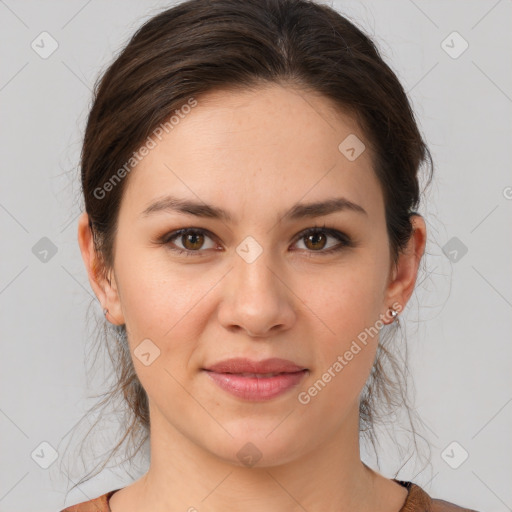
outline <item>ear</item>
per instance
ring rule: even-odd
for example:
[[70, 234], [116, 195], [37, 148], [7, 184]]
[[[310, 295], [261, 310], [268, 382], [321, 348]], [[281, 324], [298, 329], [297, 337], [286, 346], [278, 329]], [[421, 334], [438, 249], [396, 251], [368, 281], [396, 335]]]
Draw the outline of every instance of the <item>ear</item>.
[[110, 277], [105, 276], [103, 264], [95, 250], [93, 237], [89, 222], [88, 214], [85, 212], [81, 214], [78, 223], [78, 241], [85, 266], [87, 271], [90, 284], [103, 309], [108, 309], [107, 320], [114, 324], [121, 325], [124, 323], [124, 318], [121, 308], [117, 285], [113, 271]]
[[425, 250], [426, 240], [426, 226], [422, 216], [415, 213], [410, 218], [413, 228], [413, 232], [407, 245], [400, 254], [397, 264], [392, 268], [391, 277], [386, 290], [384, 307], [388, 310], [393, 304], [395, 309], [399, 312], [404, 309], [414, 290], [419, 266], [420, 262]]

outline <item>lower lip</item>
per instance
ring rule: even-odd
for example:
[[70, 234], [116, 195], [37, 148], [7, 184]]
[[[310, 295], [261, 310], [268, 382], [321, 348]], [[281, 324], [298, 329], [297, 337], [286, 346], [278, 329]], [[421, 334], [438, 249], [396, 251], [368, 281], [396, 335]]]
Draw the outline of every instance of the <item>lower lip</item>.
[[206, 371], [209, 377], [221, 388], [235, 396], [246, 400], [255, 401], [260, 401], [269, 400], [283, 394], [300, 383], [306, 374], [307, 370], [297, 372], [280, 374], [273, 377], [265, 377], [261, 378], [251, 377], [244, 377], [240, 375], [223, 373], [217, 373], [210, 371]]

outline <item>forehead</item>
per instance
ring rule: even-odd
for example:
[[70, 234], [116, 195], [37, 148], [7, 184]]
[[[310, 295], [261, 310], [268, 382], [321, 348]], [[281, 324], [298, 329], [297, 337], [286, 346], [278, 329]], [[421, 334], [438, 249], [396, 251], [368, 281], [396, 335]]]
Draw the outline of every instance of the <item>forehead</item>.
[[301, 199], [312, 201], [324, 199], [328, 196], [342, 195], [377, 214], [383, 205], [380, 188], [374, 173], [369, 145], [364, 134], [353, 117], [337, 109], [327, 98], [295, 88], [274, 85], [255, 89], [214, 91], [196, 98], [197, 105], [185, 112], [176, 112], [171, 129], [155, 140], [156, 144], [131, 172], [123, 203], [142, 211], [152, 200], [167, 193], [191, 199], [200, 199], [213, 204], [231, 205], [233, 210], [255, 202], [263, 208], [277, 202], [294, 204]]

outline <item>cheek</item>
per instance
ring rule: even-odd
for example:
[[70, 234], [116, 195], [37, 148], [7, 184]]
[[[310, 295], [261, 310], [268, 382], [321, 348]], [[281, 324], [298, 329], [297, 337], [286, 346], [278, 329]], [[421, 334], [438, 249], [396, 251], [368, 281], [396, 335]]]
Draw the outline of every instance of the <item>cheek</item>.
[[360, 259], [357, 264], [347, 265], [329, 273], [329, 278], [327, 282], [311, 278], [306, 283], [301, 294], [315, 324], [312, 328], [317, 349], [318, 363], [314, 377], [327, 384], [333, 399], [340, 403], [346, 403], [358, 396], [368, 376], [374, 361], [379, 338], [379, 330], [382, 326], [379, 315], [382, 311], [382, 296], [384, 288], [384, 279], [381, 268], [374, 263]]
[[375, 324], [382, 310], [382, 299], [384, 292], [385, 277], [382, 268], [372, 261], [365, 262], [362, 258], [356, 262], [350, 262], [337, 268], [332, 268], [329, 272], [309, 277], [302, 287], [301, 294], [305, 303], [314, 316], [318, 318], [319, 331], [325, 339], [331, 338], [333, 345], [345, 342], [350, 338], [356, 337], [361, 331]]
[[[174, 269], [160, 256], [157, 261], [151, 261], [151, 256], [146, 254], [143, 264], [133, 265], [131, 258], [119, 259], [118, 266], [119, 281], [123, 283], [121, 299], [134, 366], [139, 379], [149, 396], [154, 398], [162, 408], [175, 408], [177, 403], [184, 407], [190, 398], [179, 383], [188, 380], [197, 364], [197, 354], [199, 345], [212, 313], [211, 293], [220, 278], [216, 273], [208, 273], [199, 271], [191, 265], [181, 270]], [[149, 354], [144, 361], [143, 354]]]
[[[120, 258], [116, 263], [117, 268], [116, 273], [121, 284], [121, 302], [129, 338], [129, 343], [137, 376], [150, 397], [156, 398], [159, 406], [170, 407], [179, 403], [186, 403], [188, 396], [178, 383], [183, 381], [188, 370], [188, 363], [197, 347], [207, 316], [204, 309], [208, 292], [215, 284], [216, 280], [194, 276], [189, 272], [171, 272], [168, 266], [163, 267], [161, 256], [158, 261], [153, 261], [146, 253], [144, 260], [136, 261], [136, 253], [130, 257]], [[142, 354], [149, 353], [148, 359], [144, 360]]]
[[172, 337], [172, 333], [183, 329], [184, 325], [195, 325], [189, 320], [200, 311], [200, 299], [214, 286], [215, 282], [209, 283], [208, 278], [198, 278], [197, 271], [192, 274], [190, 270], [182, 271], [171, 270], [162, 255], [155, 251], [151, 254], [141, 250], [139, 258], [135, 250], [128, 256], [120, 256], [116, 261], [116, 275], [121, 283], [120, 290], [121, 303], [127, 326], [131, 333], [136, 334], [136, 338], [145, 337], [160, 339], [167, 335]]

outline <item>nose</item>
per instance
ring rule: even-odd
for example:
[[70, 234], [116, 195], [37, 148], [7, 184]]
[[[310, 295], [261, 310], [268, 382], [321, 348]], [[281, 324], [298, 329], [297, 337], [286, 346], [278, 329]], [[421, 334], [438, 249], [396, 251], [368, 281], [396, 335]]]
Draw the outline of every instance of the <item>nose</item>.
[[284, 270], [272, 260], [271, 255], [264, 251], [256, 260], [249, 263], [240, 257], [236, 256], [234, 266], [223, 281], [223, 298], [219, 308], [218, 317], [221, 324], [229, 331], [243, 331], [251, 337], [267, 337], [288, 329], [293, 325], [296, 317], [295, 306], [297, 297], [291, 292], [289, 280]]

